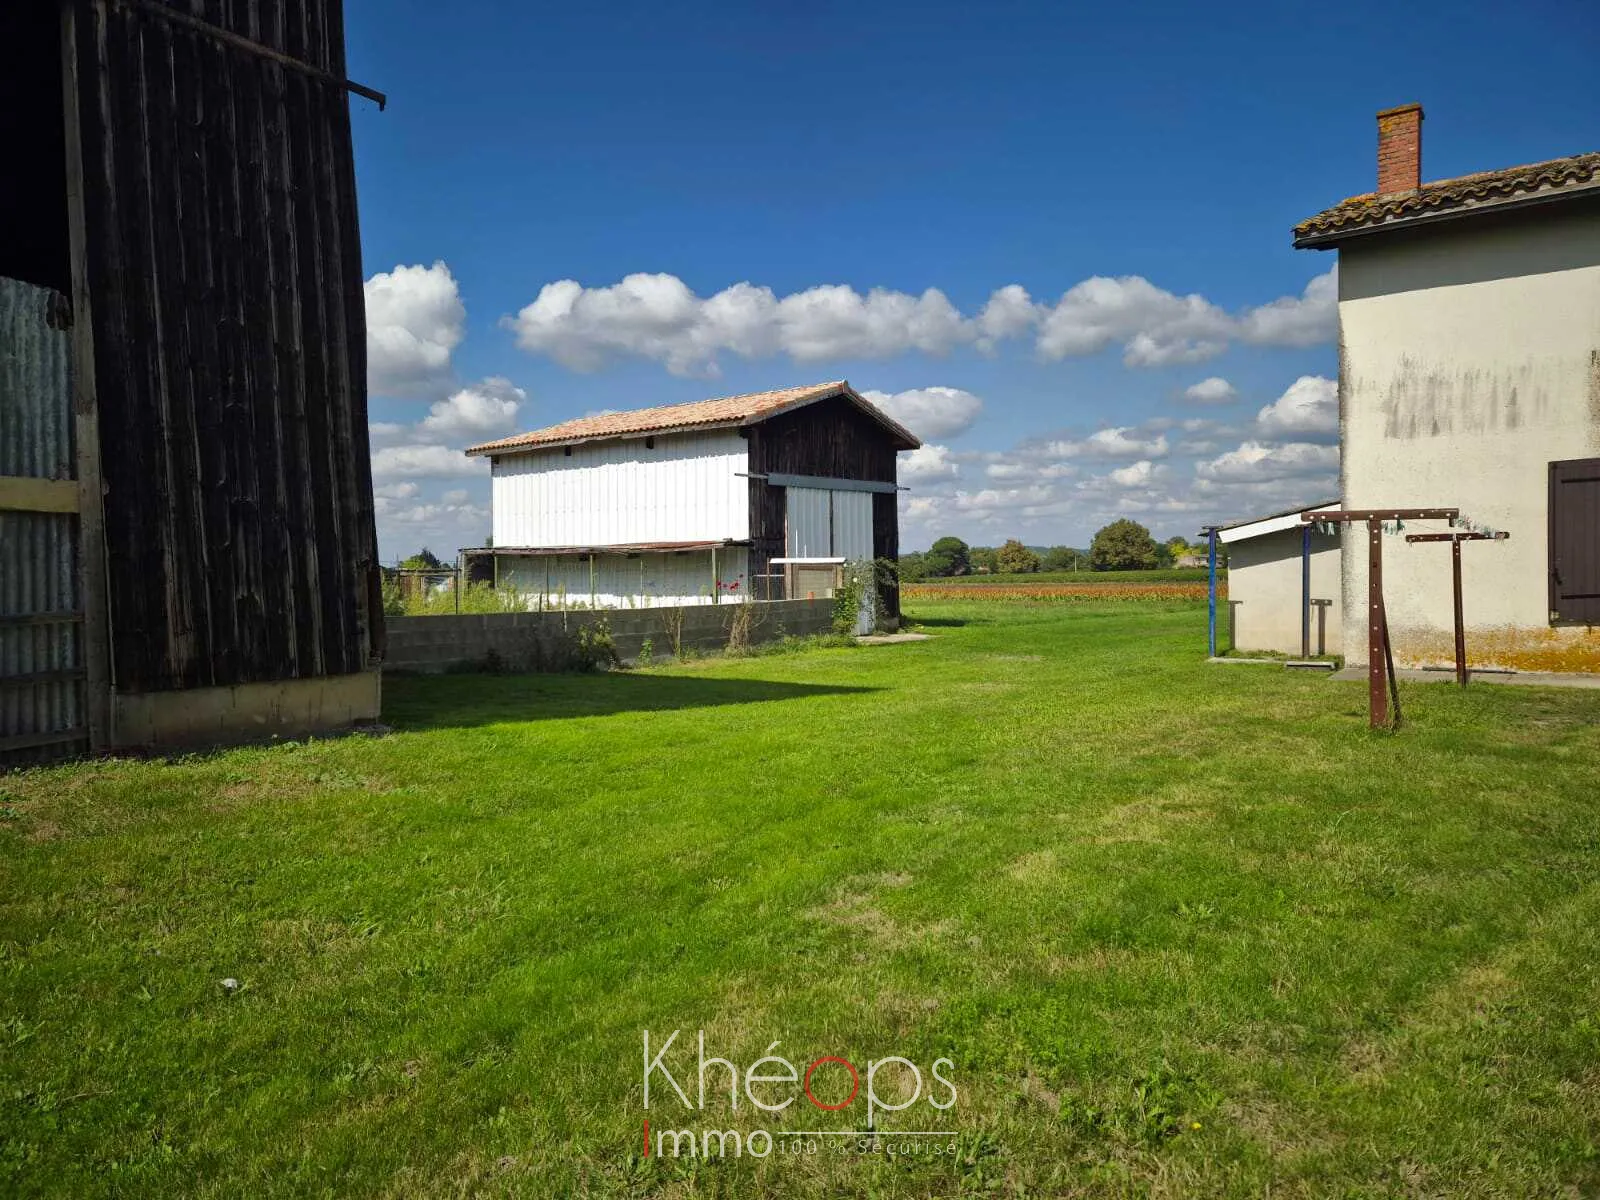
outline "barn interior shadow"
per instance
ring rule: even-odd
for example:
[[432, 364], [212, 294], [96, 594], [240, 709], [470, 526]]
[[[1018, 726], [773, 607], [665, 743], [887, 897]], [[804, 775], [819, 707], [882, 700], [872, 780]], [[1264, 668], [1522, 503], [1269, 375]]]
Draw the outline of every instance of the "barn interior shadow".
[[411, 731], [502, 723], [560, 719], [792, 700], [831, 695], [865, 694], [883, 690], [875, 687], [618, 672], [588, 674], [506, 674], [386, 675], [383, 684], [383, 721], [397, 729]]

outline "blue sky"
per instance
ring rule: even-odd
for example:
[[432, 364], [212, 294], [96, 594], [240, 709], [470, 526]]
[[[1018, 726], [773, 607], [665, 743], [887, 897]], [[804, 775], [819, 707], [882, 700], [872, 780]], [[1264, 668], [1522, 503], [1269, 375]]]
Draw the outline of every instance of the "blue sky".
[[976, 542], [1084, 543], [1104, 520], [1130, 514], [1163, 535], [1335, 493], [1333, 256], [1291, 249], [1291, 224], [1373, 184], [1376, 110], [1413, 99], [1425, 104], [1423, 177], [1437, 178], [1600, 148], [1600, 95], [1591, 73], [1600, 15], [1580, 0], [1495, 4], [1119, 4], [606, 4], [586, 6], [347, 0], [350, 75], [391, 95], [389, 110], [353, 103], [371, 338], [375, 470], [383, 557], [483, 543], [488, 529], [486, 476], [458, 450], [471, 442], [600, 410], [646, 406], [843, 377], [908, 420], [930, 446], [902, 464], [904, 544], [912, 549], [950, 532]]

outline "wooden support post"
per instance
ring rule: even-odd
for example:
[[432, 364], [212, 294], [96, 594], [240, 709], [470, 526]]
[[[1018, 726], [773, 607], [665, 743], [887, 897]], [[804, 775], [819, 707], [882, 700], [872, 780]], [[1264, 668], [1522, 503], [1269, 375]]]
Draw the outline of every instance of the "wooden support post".
[[[80, 91], [78, 5], [71, 0], [62, 0], [60, 11], [67, 215], [69, 242], [72, 318], [71, 361], [76, 474], [79, 492], [78, 551], [78, 583], [84, 615], [82, 651], [86, 674], [85, 711], [91, 753], [115, 745], [112, 710], [113, 673], [111, 615], [108, 597], [103, 490], [93, 312], [88, 262], [86, 178], [103, 176], [103, 171], [93, 172], [85, 161]], [[91, 20], [102, 10], [90, 9]]]
[[1388, 699], [1384, 667], [1387, 652], [1386, 619], [1383, 609], [1382, 590], [1382, 522], [1377, 516], [1367, 519], [1369, 560], [1368, 618], [1369, 698], [1369, 726], [1375, 729], [1387, 727], [1388, 719]]

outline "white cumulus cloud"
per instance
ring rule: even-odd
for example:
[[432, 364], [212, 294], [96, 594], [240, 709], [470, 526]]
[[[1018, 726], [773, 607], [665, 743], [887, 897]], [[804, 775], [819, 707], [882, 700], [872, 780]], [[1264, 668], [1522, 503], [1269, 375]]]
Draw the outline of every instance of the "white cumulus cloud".
[[1240, 338], [1250, 344], [1304, 347], [1326, 343], [1336, 338], [1338, 327], [1338, 288], [1336, 267], [1310, 280], [1300, 297], [1284, 297], [1246, 312], [1241, 319]]
[[1184, 399], [1199, 404], [1219, 404], [1229, 402], [1237, 396], [1237, 391], [1229, 381], [1220, 377], [1213, 376], [1202, 380], [1186, 388], [1183, 394]]
[[1336, 434], [1339, 427], [1338, 386], [1335, 380], [1319, 376], [1301, 376], [1273, 403], [1262, 408], [1256, 418], [1259, 432], [1268, 437], [1276, 437]]
[[456, 281], [442, 260], [430, 266], [402, 265], [375, 275], [365, 283], [369, 389], [378, 395], [413, 395], [447, 384], [452, 375], [451, 356], [464, 337], [465, 311]]
[[1141, 460], [1125, 467], [1114, 469], [1109, 473], [1110, 479], [1120, 487], [1130, 488], [1147, 485], [1164, 472], [1166, 468], [1157, 466], [1149, 460]]
[[587, 287], [571, 278], [544, 284], [534, 301], [506, 320], [524, 351], [547, 356], [574, 370], [593, 371], [618, 358], [655, 360], [678, 375], [716, 375], [722, 353], [755, 360], [784, 354], [798, 363], [847, 358], [880, 358], [913, 352], [939, 356], [966, 345], [990, 353], [1002, 342], [1032, 337], [1036, 352], [1046, 360], [1088, 355], [1119, 345], [1128, 366], [1153, 366], [1207, 360], [1239, 340], [1265, 345], [1310, 345], [1333, 337], [1337, 293], [1330, 274], [1313, 280], [1302, 293], [1232, 314], [1199, 294], [1176, 295], [1139, 276], [1091, 277], [1069, 288], [1054, 304], [1036, 302], [1020, 284], [1001, 285], [976, 312], [964, 315], [938, 287], [915, 293], [879, 288], [861, 292], [846, 284], [823, 284], [779, 297], [771, 288], [742, 281], [708, 297], [700, 297], [676, 275], [636, 272], [609, 286]]
[[1338, 447], [1301, 442], [1272, 446], [1256, 441], [1247, 441], [1236, 448], [1212, 459], [1196, 463], [1196, 474], [1200, 479], [1220, 483], [1260, 483], [1285, 479], [1328, 475], [1338, 469], [1339, 455]]
[[898, 477], [901, 483], [914, 486], [955, 479], [959, 474], [959, 467], [946, 446], [935, 444], [926, 444], [915, 450], [903, 452], [898, 455]]
[[873, 390], [864, 391], [862, 395], [922, 439], [932, 439], [952, 437], [969, 429], [983, 410], [983, 400], [970, 392], [952, 387], [935, 386], [890, 393]]
[[526, 398], [526, 392], [503, 377], [491, 377], [457, 391], [445, 399], [435, 402], [418, 426], [422, 434], [446, 440], [479, 441], [509, 434], [516, 429], [518, 411]]
[[487, 475], [488, 470], [487, 459], [469, 458], [460, 451], [441, 444], [413, 443], [378, 448], [372, 455], [372, 472], [374, 480], [386, 482], [415, 479], [470, 478]]

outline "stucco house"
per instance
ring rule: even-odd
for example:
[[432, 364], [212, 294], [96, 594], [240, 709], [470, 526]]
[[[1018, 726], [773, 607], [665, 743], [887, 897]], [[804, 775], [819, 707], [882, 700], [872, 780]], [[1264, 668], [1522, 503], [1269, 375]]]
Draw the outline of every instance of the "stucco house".
[[[462, 551], [469, 580], [513, 588], [529, 597], [531, 606], [632, 607], [793, 598], [828, 594], [840, 564], [898, 557], [897, 452], [921, 446], [917, 438], [842, 380], [691, 403], [590, 416], [472, 447], [465, 453], [490, 459], [493, 546]], [[898, 619], [898, 595], [889, 587], [881, 598], [886, 617]]]
[[[1457, 507], [1470, 527], [1509, 533], [1509, 539], [1465, 546], [1463, 573], [1468, 653], [1474, 665], [1530, 670], [1600, 671], [1600, 393], [1600, 152], [1431, 182], [1421, 177], [1422, 108], [1414, 103], [1379, 113], [1377, 190], [1345, 200], [1294, 227], [1294, 246], [1338, 253], [1342, 507]], [[1440, 665], [1452, 660], [1451, 554], [1390, 535], [1384, 558], [1384, 593], [1396, 660], [1407, 665]], [[1367, 658], [1365, 531], [1348, 531], [1342, 561], [1343, 654], [1354, 663]]]

